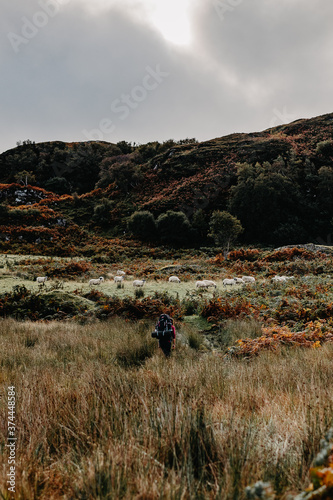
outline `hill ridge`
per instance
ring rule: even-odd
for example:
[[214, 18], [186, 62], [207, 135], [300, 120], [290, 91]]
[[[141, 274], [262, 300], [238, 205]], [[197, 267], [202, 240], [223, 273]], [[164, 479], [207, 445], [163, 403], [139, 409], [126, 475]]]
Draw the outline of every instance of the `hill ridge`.
[[[121, 141], [116, 144], [103, 141], [66, 142], [52, 141], [36, 144], [29, 141], [0, 155], [0, 202], [9, 204], [9, 211], [3, 211], [0, 222], [14, 228], [19, 208], [24, 216], [25, 201], [8, 194], [8, 186], [28, 184], [47, 191], [47, 199], [28, 204], [45, 211], [46, 206], [58, 216], [80, 226], [82, 230], [96, 233], [106, 237], [127, 237], [127, 220], [135, 210], [149, 210], [155, 218], [169, 210], [184, 211], [197, 235], [191, 243], [206, 245], [210, 242], [201, 234], [208, 225], [210, 216], [214, 210], [227, 210], [240, 219], [245, 229], [242, 239], [245, 243], [288, 244], [293, 236], [297, 243], [327, 238], [333, 229], [331, 223], [333, 211], [333, 112], [309, 119], [300, 119], [259, 132], [235, 133], [201, 142], [191, 139], [177, 142], [173, 140], [136, 145]], [[203, 212], [200, 229], [195, 219], [199, 211]], [[22, 217], [21, 223], [28, 222]]]

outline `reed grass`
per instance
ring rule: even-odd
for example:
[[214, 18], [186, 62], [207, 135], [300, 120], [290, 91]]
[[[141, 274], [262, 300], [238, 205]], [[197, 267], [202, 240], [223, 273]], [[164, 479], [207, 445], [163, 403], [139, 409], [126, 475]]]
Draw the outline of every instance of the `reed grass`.
[[86, 325], [69, 322], [31, 323], [6, 319], [0, 321], [0, 449], [3, 465], [0, 469], [0, 491], [3, 498], [9, 498], [6, 486], [7, 458], [4, 446], [7, 436], [6, 403], [6, 387], [15, 385], [17, 397], [17, 491], [14, 498], [23, 500], [42, 499], [210, 499], [243, 500], [245, 486], [260, 480], [270, 481], [281, 499], [288, 493], [302, 490], [308, 485], [308, 468], [319, 447], [320, 438], [332, 424], [333, 408], [333, 345], [326, 345], [318, 349], [285, 349], [279, 354], [263, 353], [252, 361], [226, 360], [219, 354], [201, 351], [179, 343], [171, 358], [166, 360], [149, 335], [153, 324], [148, 321], [134, 323], [118, 319]]

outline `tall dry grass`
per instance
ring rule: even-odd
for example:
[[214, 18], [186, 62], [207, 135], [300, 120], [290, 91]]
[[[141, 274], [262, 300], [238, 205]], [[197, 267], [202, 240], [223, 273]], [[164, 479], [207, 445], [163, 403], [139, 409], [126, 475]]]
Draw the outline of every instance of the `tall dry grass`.
[[271, 481], [280, 499], [288, 491], [299, 491], [306, 486], [309, 465], [318, 448], [321, 437], [332, 423], [333, 395], [333, 347], [328, 345], [317, 350], [286, 350], [277, 356], [267, 352], [251, 362], [224, 360], [221, 356], [178, 345], [171, 359], [165, 359], [150, 336], [152, 323], [144, 322], [134, 324], [121, 320], [84, 326], [72, 323], [21, 323], [4, 319], [0, 324], [0, 373], [1, 392], [0, 405], [1, 431], [0, 442], [3, 464], [0, 470], [1, 497], [8, 498], [6, 487], [7, 459], [4, 447], [7, 429], [5, 400], [7, 386], [15, 385], [17, 394], [17, 499], [177, 499], [244, 499], [244, 487], [259, 480]]

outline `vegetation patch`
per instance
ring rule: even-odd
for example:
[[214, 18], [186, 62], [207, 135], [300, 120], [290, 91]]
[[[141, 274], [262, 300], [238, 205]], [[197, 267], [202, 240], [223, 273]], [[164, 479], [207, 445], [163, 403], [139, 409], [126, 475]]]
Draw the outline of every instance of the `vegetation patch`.
[[[332, 368], [332, 345], [327, 343], [319, 349], [281, 349], [279, 354], [267, 350], [245, 363], [239, 358], [208, 352], [192, 338], [192, 347], [178, 339], [176, 349], [167, 361], [150, 336], [153, 322], [113, 318], [112, 321], [83, 325], [73, 322], [18, 322], [12, 319], [1, 319], [0, 324], [1, 349], [0, 354], [1, 377], [15, 388], [21, 410], [16, 413], [17, 454], [21, 458], [16, 464], [16, 481], [22, 498], [44, 500], [52, 498], [162, 498], [247, 499], [249, 494], [264, 491], [282, 499], [311, 487], [311, 496], [319, 498], [324, 486], [327, 498], [331, 497], [331, 483], [332, 425], [333, 395]], [[7, 497], [7, 469], [0, 468], [0, 495]], [[0, 413], [0, 434], [6, 437], [8, 429], [6, 411]], [[238, 323], [237, 329], [248, 333], [254, 326]], [[298, 498], [311, 498], [309, 491]]]
[[85, 313], [92, 312], [94, 308], [94, 304], [90, 301], [84, 298], [60, 290], [56, 290], [47, 292], [33, 292], [29, 290], [23, 285], [18, 285], [13, 288], [13, 292], [2, 294], [0, 297], [0, 316], [5, 317], [11, 316], [17, 319], [21, 319], [38, 320], [45, 319], [49, 320], [54, 319], [63, 319], [68, 318]]

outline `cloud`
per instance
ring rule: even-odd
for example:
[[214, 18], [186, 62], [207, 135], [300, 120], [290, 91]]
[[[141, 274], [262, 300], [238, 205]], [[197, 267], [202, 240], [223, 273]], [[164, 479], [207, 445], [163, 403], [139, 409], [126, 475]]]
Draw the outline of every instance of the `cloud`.
[[[299, 118], [330, 112], [332, 75], [331, 58], [333, 39], [330, 26], [333, 12], [333, 5], [323, 0], [281, 1], [265, 0], [238, 1], [232, 0], [198, 0], [190, 4], [189, 19], [193, 43], [182, 46], [168, 41], [152, 20], [152, 2], [143, 0], [110, 1], [100, 0], [95, 3], [85, 0], [42, 0], [28, 3], [21, 0], [3, 0], [0, 24], [0, 69], [3, 76], [0, 98], [1, 121], [0, 134], [2, 151], [15, 146], [16, 140], [87, 140], [84, 131], [99, 130], [105, 140], [116, 142], [123, 139], [138, 142], [194, 137], [203, 140], [234, 132], [263, 130], [274, 120], [277, 124], [283, 115]], [[154, 86], [147, 68], [169, 74]], [[30, 33], [25, 42], [19, 43], [9, 37], [10, 32], [22, 37]], [[221, 17], [221, 4], [231, 6]], [[128, 113], [116, 111], [121, 105], [128, 107]], [[125, 103], [126, 96], [130, 96], [129, 104]]]
[[[293, 105], [297, 108], [306, 109], [308, 98], [312, 102], [308, 82], [311, 82], [312, 94], [318, 87], [324, 94], [325, 107], [329, 104], [328, 95], [330, 84], [325, 77], [331, 75], [330, 65], [327, 64], [327, 53], [331, 54], [333, 37], [329, 26], [333, 11], [333, 5], [327, 2], [295, 1], [296, 2], [265, 0], [253, 0], [249, 2], [242, 1], [233, 10], [225, 12], [223, 21], [218, 14], [218, 6], [228, 2], [207, 3], [203, 9], [196, 30], [197, 47], [203, 59], [211, 58], [217, 67], [223, 68], [230, 76], [230, 84], [238, 88], [240, 96], [247, 97], [250, 104], [260, 105], [260, 96], [267, 107], [273, 102]], [[253, 101], [253, 95], [257, 95], [259, 102]]]

